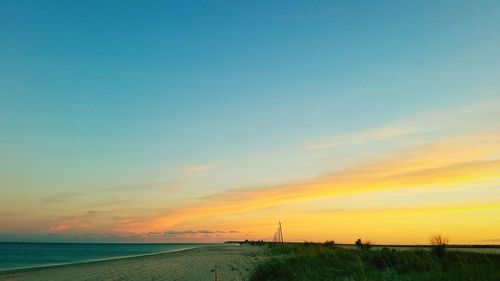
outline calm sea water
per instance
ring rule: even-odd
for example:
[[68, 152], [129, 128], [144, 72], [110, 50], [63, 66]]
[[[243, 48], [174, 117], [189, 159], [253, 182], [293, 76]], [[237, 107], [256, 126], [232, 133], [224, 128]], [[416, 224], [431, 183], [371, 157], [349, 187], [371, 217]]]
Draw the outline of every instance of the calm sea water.
[[0, 270], [4, 270], [63, 264], [91, 261], [149, 254], [172, 251], [205, 246], [214, 244], [176, 243], [147, 244], [141, 243], [134, 244], [124, 243], [6, 243], [0, 242]]

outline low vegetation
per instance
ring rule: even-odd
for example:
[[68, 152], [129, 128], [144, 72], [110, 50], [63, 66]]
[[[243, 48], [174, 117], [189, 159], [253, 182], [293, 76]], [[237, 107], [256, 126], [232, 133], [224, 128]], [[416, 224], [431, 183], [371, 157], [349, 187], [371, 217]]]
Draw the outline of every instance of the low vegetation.
[[446, 250], [449, 240], [449, 238], [438, 234], [431, 237], [430, 241], [431, 243], [433, 253], [438, 257], [444, 257], [446, 254]]
[[356, 247], [357, 247], [361, 250], [365, 250], [366, 251], [371, 249], [372, 245], [373, 244], [369, 241], [362, 242], [361, 239], [357, 239], [355, 243]]
[[386, 248], [369, 250], [372, 244], [359, 241], [357, 249], [348, 249], [337, 246], [333, 243], [314, 243], [308, 242], [304, 244], [285, 244], [279, 247], [270, 247], [269, 252], [270, 257], [257, 266], [251, 277], [250, 281], [327, 280], [358, 281], [394, 281], [398, 280], [435, 281], [459, 281], [463, 280], [478, 281], [500, 281], [500, 255], [496, 254], [465, 253], [461, 252], [446, 251], [447, 240], [442, 237], [433, 246], [432, 250], [399, 251]]

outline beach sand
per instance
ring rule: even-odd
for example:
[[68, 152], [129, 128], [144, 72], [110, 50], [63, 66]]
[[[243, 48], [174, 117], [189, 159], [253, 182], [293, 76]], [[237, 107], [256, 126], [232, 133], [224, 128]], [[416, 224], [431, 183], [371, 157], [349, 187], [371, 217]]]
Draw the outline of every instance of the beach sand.
[[53, 280], [130, 280], [188, 280], [192, 281], [201, 280], [247, 280], [250, 274], [256, 265], [263, 257], [264, 250], [262, 247], [246, 245], [222, 245], [220, 246], [209, 246], [195, 249], [137, 257], [125, 258], [110, 260], [41, 268], [21, 270], [8, 272], [0, 272], [0, 280]]

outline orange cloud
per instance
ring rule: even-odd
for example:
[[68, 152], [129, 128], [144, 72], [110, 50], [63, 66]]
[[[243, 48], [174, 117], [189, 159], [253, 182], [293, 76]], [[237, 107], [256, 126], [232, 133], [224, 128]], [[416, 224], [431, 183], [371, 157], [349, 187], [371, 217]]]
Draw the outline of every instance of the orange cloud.
[[453, 186], [488, 179], [500, 178], [500, 133], [494, 133], [459, 138], [428, 144], [397, 153], [391, 157], [380, 159], [369, 164], [362, 164], [343, 171], [333, 173], [312, 179], [275, 186], [236, 189], [202, 198], [199, 203], [179, 207], [174, 210], [135, 226], [131, 231], [144, 231], [161, 230], [189, 220], [200, 218], [238, 213], [278, 206], [308, 202], [319, 199], [374, 192], [413, 188], [436, 188], [444, 186]]
[[53, 232], [61, 232], [69, 228], [70, 226], [70, 225], [63, 223], [59, 224], [58, 224], [50, 227], [50, 231]]

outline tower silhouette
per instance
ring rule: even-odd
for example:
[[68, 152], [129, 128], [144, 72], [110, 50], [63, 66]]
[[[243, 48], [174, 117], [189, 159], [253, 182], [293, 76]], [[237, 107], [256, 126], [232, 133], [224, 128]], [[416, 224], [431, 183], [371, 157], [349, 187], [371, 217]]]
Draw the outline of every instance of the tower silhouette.
[[283, 234], [282, 224], [280, 220], [279, 223], [279, 224], [277, 229], [274, 235], [273, 241], [274, 243], [278, 243], [282, 244], [284, 243]]

